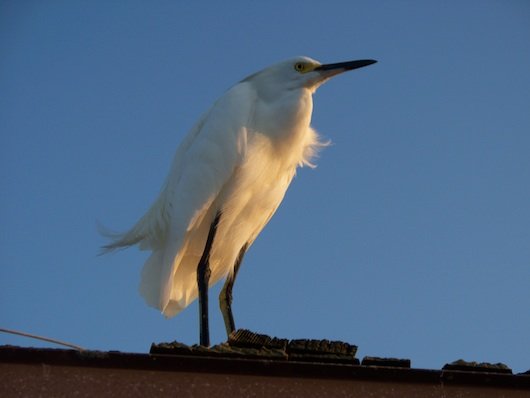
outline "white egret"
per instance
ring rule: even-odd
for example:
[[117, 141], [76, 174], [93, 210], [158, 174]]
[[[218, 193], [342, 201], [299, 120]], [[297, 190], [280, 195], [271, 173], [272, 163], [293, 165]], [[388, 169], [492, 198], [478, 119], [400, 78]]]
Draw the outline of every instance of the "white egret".
[[103, 247], [104, 252], [135, 245], [153, 251], [143, 267], [140, 290], [148, 305], [159, 309], [167, 317], [175, 316], [199, 296], [200, 344], [209, 347], [208, 306], [208, 288], [226, 277], [219, 299], [227, 334], [236, 330], [231, 308], [233, 285], [245, 253], [277, 209], [298, 167], [311, 164], [312, 157], [322, 144], [317, 134], [310, 126], [312, 110], [312, 95], [323, 82], [340, 73], [373, 64], [375, 60], [361, 60], [323, 65], [317, 61], [307, 57], [298, 57], [271, 66], [246, 78], [228, 90], [200, 119], [184, 139], [177, 150], [168, 176], [157, 199], [147, 212], [128, 232], [114, 237], [114, 241]]

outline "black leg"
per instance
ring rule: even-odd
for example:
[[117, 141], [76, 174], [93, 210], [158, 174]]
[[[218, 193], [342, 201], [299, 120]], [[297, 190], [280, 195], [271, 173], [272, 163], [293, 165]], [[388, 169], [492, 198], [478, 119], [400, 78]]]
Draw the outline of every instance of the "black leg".
[[213, 242], [221, 214], [219, 211], [215, 217], [215, 218], [210, 227], [205, 247], [197, 268], [197, 278], [199, 297], [200, 336], [200, 344], [205, 347], [210, 346], [208, 316], [208, 297], [209, 279], [211, 274], [211, 270], [209, 264], [210, 254]]
[[241, 249], [239, 253], [234, 266], [234, 270], [233, 274], [228, 277], [220, 293], [219, 298], [220, 307], [223, 317], [227, 334], [228, 337], [235, 329], [235, 324], [232, 312], [231, 306], [233, 297], [232, 292], [233, 286], [245, 253], [249, 244], [245, 244]]

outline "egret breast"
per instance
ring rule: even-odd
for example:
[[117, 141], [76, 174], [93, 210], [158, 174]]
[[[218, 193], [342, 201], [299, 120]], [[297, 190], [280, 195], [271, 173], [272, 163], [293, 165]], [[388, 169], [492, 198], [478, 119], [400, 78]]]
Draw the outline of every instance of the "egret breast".
[[251, 244], [270, 219], [280, 204], [291, 181], [295, 174], [296, 164], [285, 164], [278, 155], [276, 147], [269, 137], [256, 133], [248, 137], [248, 146], [246, 155], [244, 160], [238, 168], [220, 196], [221, 200], [224, 204], [221, 210], [221, 217], [216, 236], [220, 237], [214, 243], [210, 260], [212, 272], [211, 280], [212, 284], [233, 271], [233, 266], [241, 248], [246, 244]]

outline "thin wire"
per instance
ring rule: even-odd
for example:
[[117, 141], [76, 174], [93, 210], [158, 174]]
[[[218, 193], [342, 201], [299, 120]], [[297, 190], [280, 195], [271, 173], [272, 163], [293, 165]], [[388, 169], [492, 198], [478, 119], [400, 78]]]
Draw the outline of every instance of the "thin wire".
[[53, 343], [56, 344], [65, 346], [81, 351], [85, 351], [85, 348], [69, 343], [54, 339], [36, 335], [18, 331], [2, 328], [0, 328], [0, 332], [2, 332], [21, 336], [35, 339]]

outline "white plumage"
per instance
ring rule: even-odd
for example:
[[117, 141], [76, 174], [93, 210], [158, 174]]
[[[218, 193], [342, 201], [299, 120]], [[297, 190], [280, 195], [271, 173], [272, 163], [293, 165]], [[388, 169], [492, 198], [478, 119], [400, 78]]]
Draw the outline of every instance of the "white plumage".
[[279, 206], [298, 166], [311, 165], [311, 158], [323, 144], [310, 125], [312, 109], [312, 95], [318, 86], [328, 78], [343, 71], [367, 65], [376, 61], [356, 61], [341, 64], [323, 65], [307, 57], [299, 57], [272, 66], [245, 79], [228, 90], [201, 118], [184, 139], [178, 148], [168, 176], [156, 201], [135, 226], [106, 246], [104, 251], [138, 244], [140, 248], [153, 251], [142, 270], [140, 292], [150, 306], [157, 308], [167, 317], [175, 316], [198, 297], [197, 267], [205, 248], [207, 237], [216, 215], [221, 214], [209, 256], [210, 286], [232, 273], [238, 256], [243, 247], [250, 246]]

